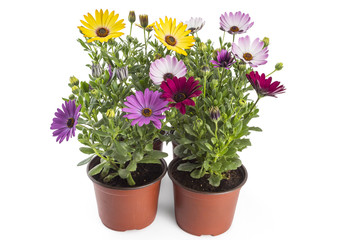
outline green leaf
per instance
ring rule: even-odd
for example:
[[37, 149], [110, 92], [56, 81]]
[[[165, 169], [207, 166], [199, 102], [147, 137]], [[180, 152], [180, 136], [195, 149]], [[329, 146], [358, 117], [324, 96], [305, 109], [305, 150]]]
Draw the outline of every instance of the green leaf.
[[154, 151], [148, 153], [148, 154], [143, 157], [144, 160], [149, 159], [161, 159], [167, 157], [168, 155], [167, 153], [156, 150], [152, 150]]
[[215, 136], [215, 135], [210, 126], [211, 125], [205, 124], [206, 127], [208, 131], [211, 135]]
[[105, 132], [100, 131], [96, 130], [93, 130], [93, 134], [94, 133], [100, 136], [105, 137], [109, 135]]
[[188, 162], [180, 164], [177, 168], [177, 170], [181, 171], [185, 171], [190, 172], [199, 167], [201, 167], [201, 164], [195, 163], [191, 163]]
[[91, 176], [92, 176], [96, 175], [100, 173], [104, 166], [107, 162], [105, 161], [95, 166], [90, 170], [88, 174]]
[[212, 148], [211, 144], [207, 143], [205, 143], [205, 146], [211, 151], [213, 151], [213, 146]]
[[77, 166], [81, 166], [87, 164], [88, 163], [93, 159], [94, 155], [91, 155], [91, 156], [87, 158], [84, 160], [83, 160], [77, 164]]
[[138, 162], [139, 163], [154, 164], [161, 164], [161, 161], [158, 159], [144, 159]]
[[262, 129], [258, 127], [250, 127], [247, 129], [254, 131], [262, 132]]
[[137, 162], [143, 159], [143, 154], [139, 152], [134, 152], [133, 155], [134, 162], [135, 161]]
[[115, 148], [116, 151], [119, 155], [124, 156], [128, 153], [128, 146], [125, 144], [127, 143], [121, 142], [114, 140], [114, 144]]
[[212, 175], [208, 178], [208, 180], [210, 184], [211, 185], [215, 187], [218, 187], [219, 186], [222, 179], [222, 177], [218, 175], [214, 174], [210, 174]]
[[126, 169], [119, 169], [118, 172], [119, 176], [123, 179], [126, 179], [130, 174], [130, 172]]
[[237, 151], [237, 149], [232, 147], [233, 148], [229, 148], [228, 151], [223, 155], [227, 156], [231, 156], [234, 155]]
[[107, 183], [111, 181], [114, 177], [119, 176], [119, 173], [117, 172], [113, 173], [112, 173], [106, 176], [103, 180], [106, 184]]
[[193, 171], [192, 171], [190, 175], [191, 177], [197, 179], [201, 178], [204, 174], [204, 173], [201, 169], [197, 169]]
[[180, 138], [182, 139], [178, 139], [178, 142], [181, 144], [188, 144], [192, 143], [192, 141], [186, 138]]
[[80, 147], [80, 151], [86, 154], [93, 154], [94, 152], [95, 151], [91, 148], [85, 147]]
[[187, 133], [193, 136], [198, 137], [198, 135], [192, 130], [190, 126], [185, 124], [186, 125], [183, 125], [184, 128]]
[[217, 141], [218, 140], [214, 137], [212, 137], [211, 140], [211, 142], [215, 145]]
[[130, 171], [131, 172], [136, 171], [137, 167], [137, 165], [136, 161], [130, 161], [128, 167], [127, 165], [126, 170]]

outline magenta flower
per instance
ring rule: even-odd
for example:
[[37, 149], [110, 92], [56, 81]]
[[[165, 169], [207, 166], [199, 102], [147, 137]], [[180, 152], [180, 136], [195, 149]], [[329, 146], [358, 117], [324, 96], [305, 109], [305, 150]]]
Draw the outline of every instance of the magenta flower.
[[155, 91], [156, 92], [151, 91], [147, 88], [144, 93], [140, 91], [136, 91], [136, 94], [127, 97], [127, 102], [123, 102], [129, 108], [123, 108], [122, 111], [129, 113], [129, 114], [122, 116], [129, 119], [135, 119], [130, 123], [133, 127], [137, 122], [140, 127], [144, 124], [149, 124], [151, 120], [157, 129], [161, 129], [161, 123], [160, 119], [164, 119], [166, 115], [162, 115], [163, 112], [169, 109], [168, 107], [164, 107], [168, 104], [168, 102], [160, 98], [161, 92]]
[[265, 43], [257, 38], [254, 40], [252, 44], [250, 44], [250, 40], [249, 35], [245, 37], [239, 38], [238, 43], [238, 45], [235, 43], [232, 44], [232, 53], [237, 57], [241, 59], [252, 67], [256, 67], [264, 64], [268, 62], [264, 59], [267, 59], [268, 55], [268, 51], [267, 47], [263, 48], [264, 44]]
[[234, 57], [232, 57], [231, 53], [224, 49], [223, 49], [219, 52], [218, 50], [217, 58], [217, 62], [216, 60], [212, 60], [210, 61], [214, 66], [215, 68], [219, 67], [223, 67], [224, 68], [229, 69], [229, 68], [235, 61], [234, 62]]
[[188, 80], [184, 77], [179, 78], [175, 77], [174, 78], [163, 81], [160, 86], [165, 92], [160, 96], [170, 102], [175, 102], [168, 105], [171, 107], [175, 107], [179, 109], [180, 113], [185, 114], [186, 112], [186, 105], [195, 106], [195, 102], [191, 98], [199, 96], [203, 92], [197, 89], [201, 87], [199, 84], [199, 81], [194, 81], [194, 77], [190, 77]]
[[62, 142], [65, 138], [65, 136], [67, 141], [68, 141], [70, 137], [75, 136], [75, 132], [78, 118], [79, 118], [80, 114], [79, 112], [81, 108], [81, 104], [77, 107], [76, 108], [75, 101], [76, 100], [71, 100], [62, 104], [62, 110], [58, 108], [52, 123], [50, 129], [55, 130], [52, 135], [57, 137], [56, 141]]
[[227, 13], [222, 14], [220, 18], [220, 29], [234, 35], [235, 34], [239, 34], [244, 33], [253, 26], [254, 22], [250, 23], [251, 17], [250, 19], [249, 14], [244, 14], [239, 11], [234, 14], [231, 11], [229, 14]]
[[149, 74], [154, 84], [159, 85], [161, 84], [161, 82], [169, 78], [173, 78], [175, 76], [179, 78], [185, 76], [185, 75], [187, 71], [186, 67], [183, 61], [178, 61], [176, 57], [175, 56], [171, 57], [172, 56], [168, 55], [164, 58], [162, 58], [155, 61], [151, 64], [150, 68], [150, 72]]
[[251, 71], [250, 74], [246, 74], [246, 76], [253, 87], [256, 91], [257, 93], [260, 97], [269, 96], [276, 97], [276, 94], [280, 94], [285, 92], [286, 88], [282, 85], [280, 85], [280, 82], [276, 81], [272, 83], [272, 77], [266, 78], [264, 73], [260, 76], [258, 72]]

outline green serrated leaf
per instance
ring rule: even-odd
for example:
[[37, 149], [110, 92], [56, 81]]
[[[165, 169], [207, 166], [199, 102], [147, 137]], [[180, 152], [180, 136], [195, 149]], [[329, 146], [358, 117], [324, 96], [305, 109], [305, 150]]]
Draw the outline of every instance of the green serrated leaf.
[[105, 161], [93, 167], [88, 173], [91, 177], [92, 176], [96, 175], [100, 173], [104, 166], [107, 162]]
[[123, 179], [126, 179], [130, 174], [130, 172], [126, 169], [119, 169], [118, 172], [119, 176]]
[[137, 165], [136, 161], [130, 161], [127, 167], [126, 166], [126, 170], [128, 170], [130, 172], [136, 171], [137, 167]]
[[93, 154], [94, 152], [95, 151], [91, 148], [85, 147], [80, 147], [80, 151], [86, 154]]
[[180, 164], [177, 168], [177, 170], [182, 171], [188, 171], [188, 172], [192, 171], [197, 168], [202, 166], [200, 165], [202, 164], [195, 163], [191, 163], [188, 162]]
[[81, 166], [87, 164], [88, 163], [93, 159], [94, 155], [91, 155], [91, 156], [83, 160], [77, 164], [77, 166]]
[[215, 187], [218, 187], [219, 186], [222, 179], [222, 177], [218, 175], [214, 174], [212, 174], [208, 179], [208, 180], [210, 184], [211, 185]]

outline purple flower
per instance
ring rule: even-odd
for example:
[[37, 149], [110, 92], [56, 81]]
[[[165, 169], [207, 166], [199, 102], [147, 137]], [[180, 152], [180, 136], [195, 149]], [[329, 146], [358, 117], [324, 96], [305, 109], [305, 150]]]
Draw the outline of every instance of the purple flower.
[[257, 38], [256, 38], [251, 45], [249, 36], [244, 37], [238, 39], [238, 45], [235, 43], [232, 44], [232, 52], [236, 57], [241, 59], [252, 67], [256, 67], [264, 64], [268, 62], [264, 59], [267, 59], [268, 55], [268, 49], [267, 47], [263, 48], [264, 44], [265, 43]]
[[108, 64], [109, 80], [111, 79], [113, 74], [112, 69], [110, 64]]
[[77, 107], [76, 108], [75, 101], [76, 100], [71, 100], [62, 104], [62, 110], [58, 108], [52, 123], [50, 129], [55, 130], [52, 135], [57, 137], [56, 141], [62, 142], [65, 138], [65, 136], [67, 141], [68, 141], [70, 137], [75, 136], [75, 132], [78, 119], [80, 115], [81, 104]]
[[151, 64], [150, 68], [150, 72], [149, 74], [154, 84], [159, 85], [161, 84], [161, 82], [169, 78], [171, 79], [175, 76], [179, 78], [184, 77], [187, 71], [187, 69], [183, 61], [178, 61], [176, 57], [175, 56], [171, 57], [172, 56], [168, 55], [164, 58], [162, 58], [155, 61]]
[[155, 91], [156, 92], [151, 91], [147, 88], [144, 93], [140, 91], [136, 91], [136, 94], [127, 97], [127, 102], [123, 102], [129, 108], [123, 108], [122, 111], [129, 113], [123, 117], [130, 119], [135, 119], [130, 123], [133, 127], [137, 122], [140, 127], [144, 124], [149, 124], [151, 120], [156, 128], [161, 129], [161, 123], [160, 119], [164, 119], [166, 115], [162, 115], [163, 112], [169, 109], [168, 107], [164, 107], [169, 103], [159, 97], [163, 94], [161, 92]]
[[254, 22], [250, 23], [251, 17], [250, 19], [249, 14], [244, 14], [239, 11], [234, 14], [231, 11], [229, 14], [227, 13], [222, 14], [220, 18], [220, 29], [227, 32], [231, 34], [238, 34], [245, 33], [247, 30], [253, 26]]
[[209, 61], [214, 65], [215, 68], [219, 67], [223, 67], [224, 68], [229, 69], [229, 68], [234, 62], [234, 57], [231, 56], [231, 53], [224, 49], [223, 48], [220, 52], [218, 51], [217, 57], [217, 61], [213, 60]]
[[269, 96], [276, 97], [276, 94], [280, 94], [285, 92], [286, 88], [282, 85], [280, 85], [280, 82], [276, 81], [272, 83], [272, 77], [270, 77], [266, 79], [265, 74], [261, 74], [261, 77], [258, 72], [251, 71], [250, 74], [246, 74], [246, 76], [253, 87], [256, 91], [257, 93], [260, 97]]

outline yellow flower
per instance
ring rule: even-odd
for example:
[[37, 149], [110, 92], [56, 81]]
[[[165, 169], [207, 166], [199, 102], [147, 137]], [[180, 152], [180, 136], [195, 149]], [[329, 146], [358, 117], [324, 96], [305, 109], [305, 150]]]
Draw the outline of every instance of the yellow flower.
[[173, 50], [178, 53], [186, 56], [187, 54], [184, 49], [190, 49], [194, 44], [195, 40], [193, 36], [188, 36], [191, 30], [186, 31], [187, 25], [180, 23], [176, 27], [176, 19], [172, 20], [172, 18], [169, 19], [165, 16], [165, 22], [160, 18], [160, 25], [157, 21], [154, 27], [155, 35], [169, 50]]
[[104, 13], [101, 8], [100, 13], [97, 9], [95, 12], [95, 19], [89, 12], [88, 15], [83, 15], [86, 21], [80, 20], [83, 25], [78, 27], [85, 37], [89, 37], [88, 43], [97, 40], [101, 42], [106, 42], [110, 39], [122, 36], [125, 33], [119, 32], [119, 31], [125, 28], [125, 24], [123, 23], [124, 19], [117, 21], [119, 14], [115, 14], [113, 10], [109, 15], [109, 11], [107, 9]]

